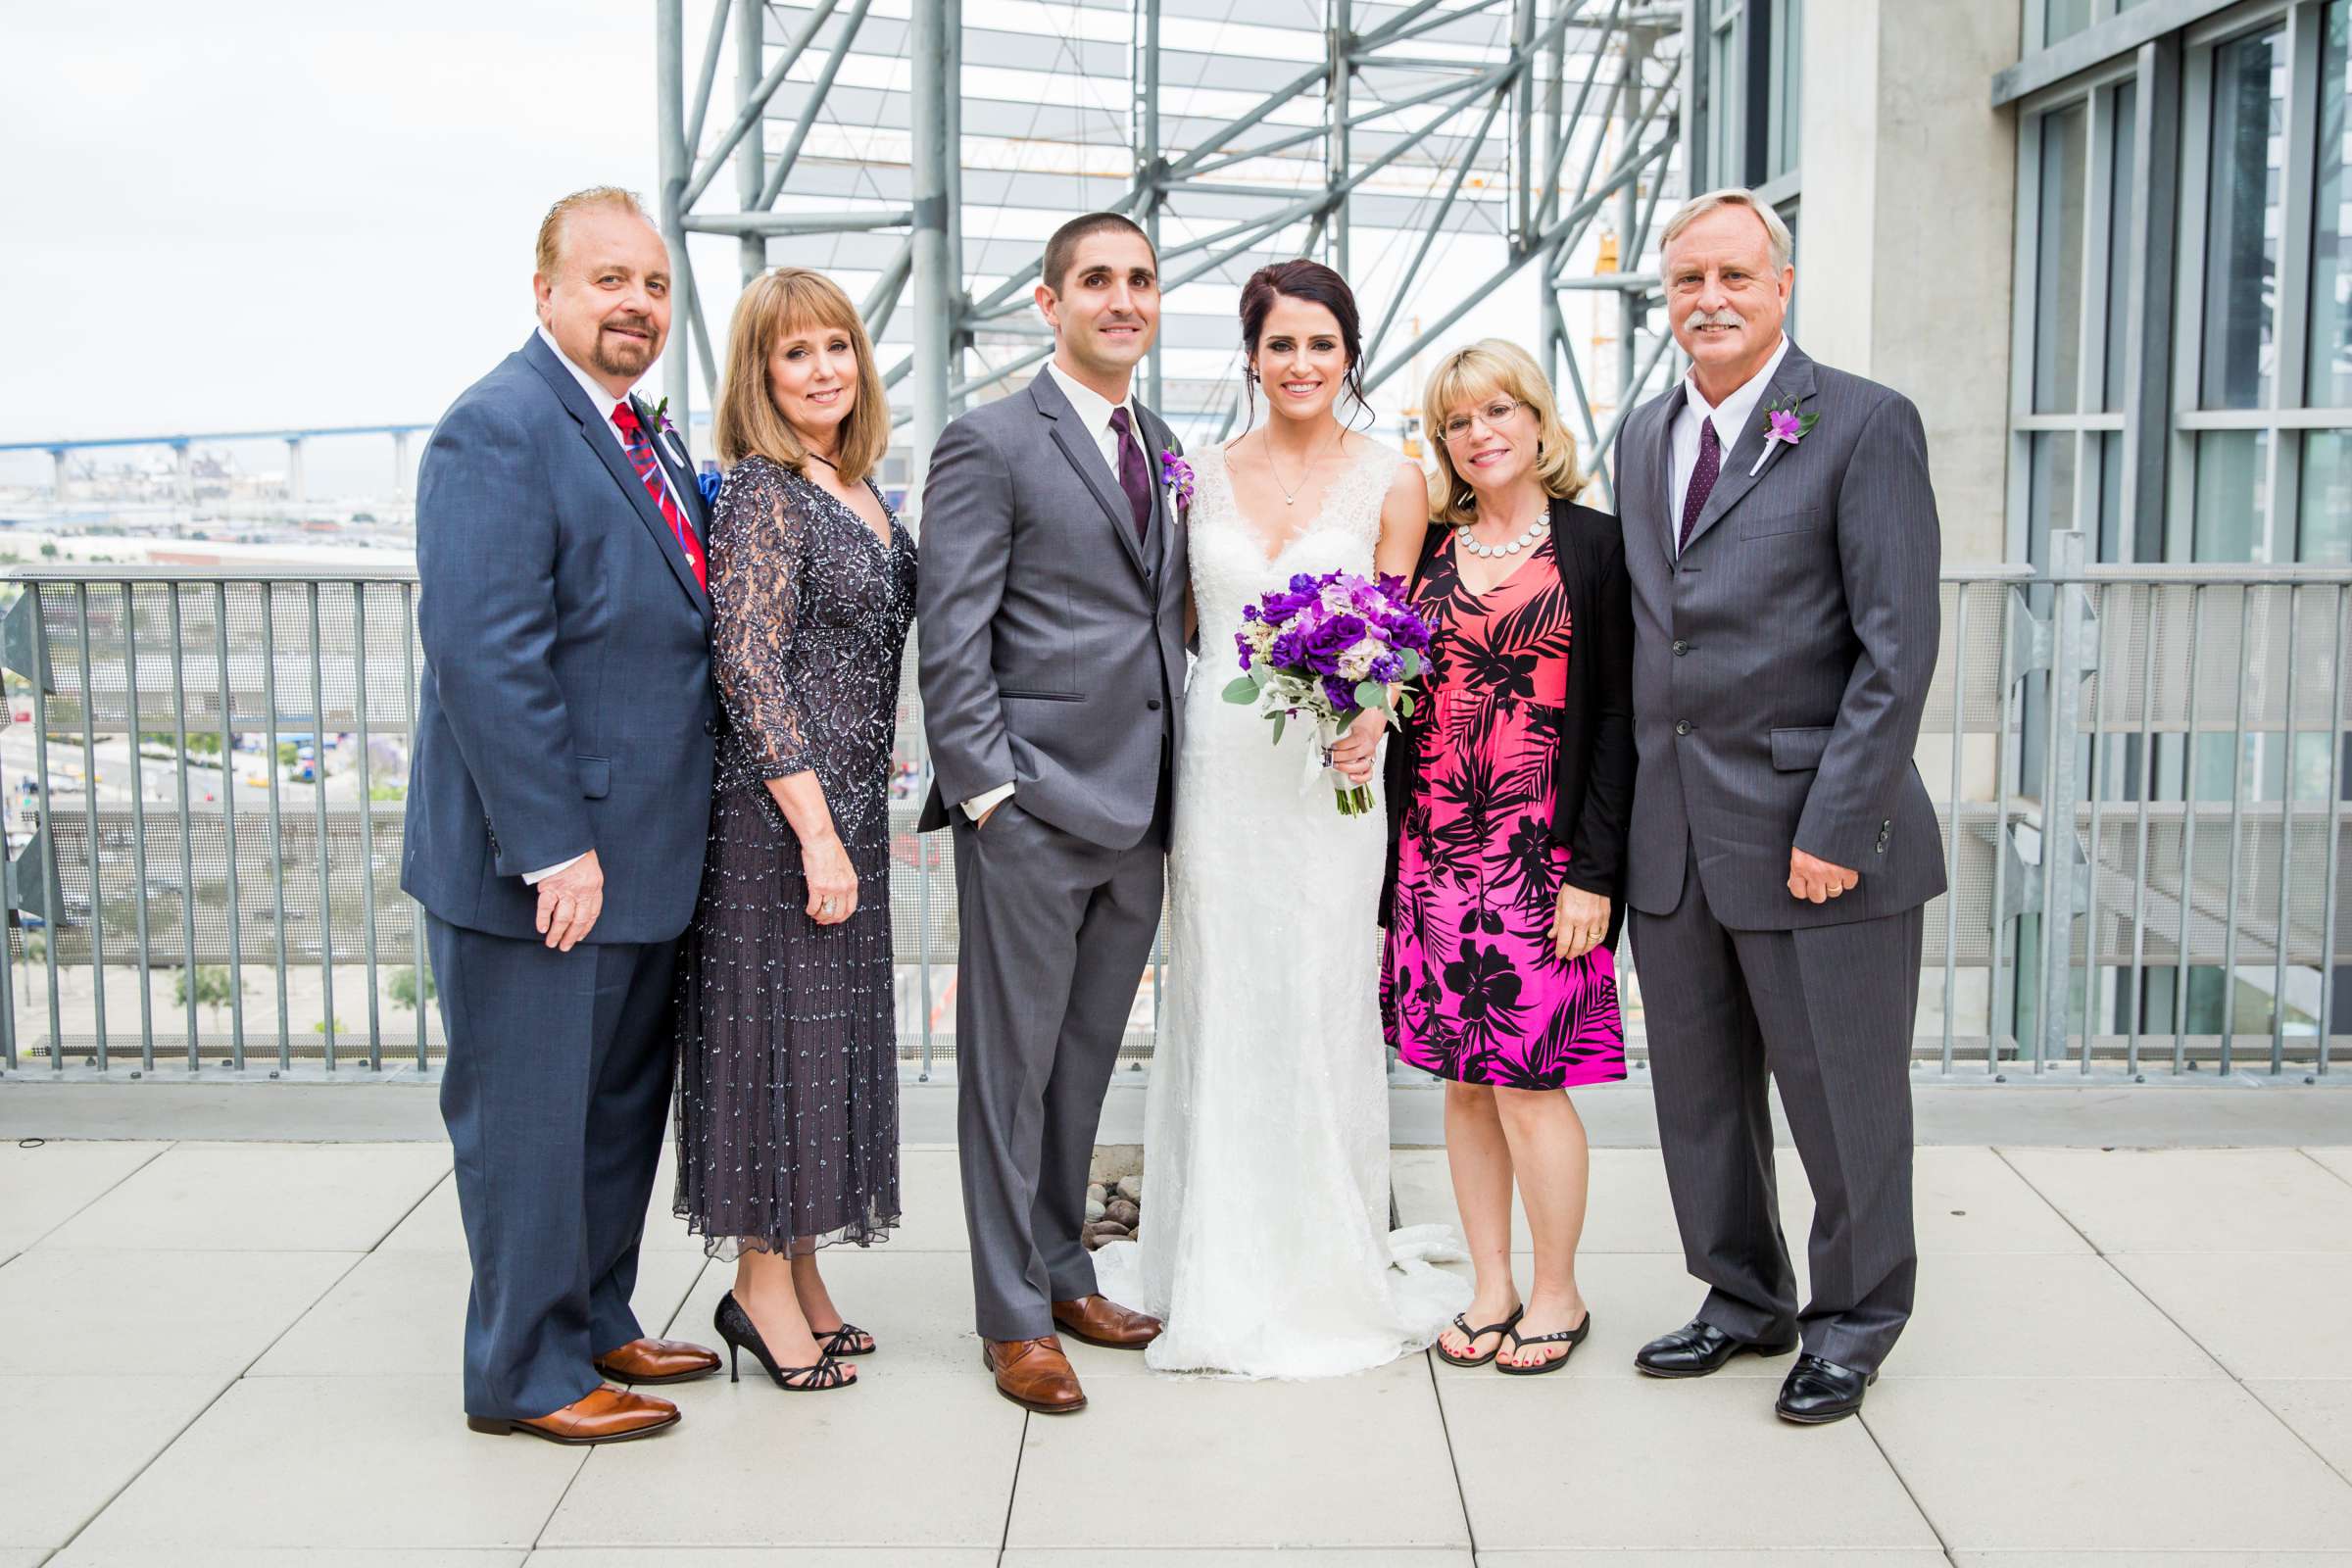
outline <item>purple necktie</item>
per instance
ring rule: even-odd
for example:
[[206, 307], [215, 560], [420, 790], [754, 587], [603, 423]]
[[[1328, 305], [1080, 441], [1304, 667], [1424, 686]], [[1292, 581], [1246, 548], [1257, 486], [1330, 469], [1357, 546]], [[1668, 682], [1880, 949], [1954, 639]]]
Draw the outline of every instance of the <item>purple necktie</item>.
[[1128, 410], [1123, 406], [1113, 409], [1109, 423], [1118, 440], [1120, 485], [1129, 503], [1139, 543], [1146, 541], [1153, 506], [1149, 472], [1141, 448], [1134, 438]]
[[1688, 487], [1676, 549], [1677, 558], [1689, 544], [1695, 524], [1720, 475], [1721, 450], [1716, 428], [1711, 417], [1703, 418], [1698, 456]]

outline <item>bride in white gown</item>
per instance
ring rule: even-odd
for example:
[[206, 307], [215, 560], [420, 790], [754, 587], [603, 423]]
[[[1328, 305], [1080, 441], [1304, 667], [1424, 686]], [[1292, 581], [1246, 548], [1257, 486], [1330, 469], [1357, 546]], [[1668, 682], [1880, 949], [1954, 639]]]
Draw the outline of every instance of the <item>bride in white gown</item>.
[[[1427, 1347], [1469, 1298], [1469, 1283], [1430, 1265], [1460, 1254], [1445, 1225], [1390, 1231], [1388, 1074], [1379, 1013], [1377, 906], [1387, 850], [1385, 809], [1350, 818], [1339, 814], [1308, 724], [1293, 723], [1278, 747], [1255, 709], [1223, 702], [1222, 691], [1241, 671], [1234, 638], [1244, 607], [1301, 572], [1410, 573], [1429, 526], [1426, 485], [1419, 465], [1339, 422], [1334, 406], [1353, 391], [1358, 333], [1354, 304], [1339, 274], [1308, 261], [1263, 269], [1243, 292], [1249, 372], [1273, 409], [1269, 422], [1226, 446], [1193, 455], [1197, 485], [1189, 515], [1191, 572], [1201, 651], [1185, 695], [1186, 744], [1175, 768], [1170, 940], [1162, 1022], [1148, 1088], [1143, 1239], [1096, 1254], [1101, 1291], [1166, 1322], [1145, 1358], [1156, 1370], [1297, 1379], [1358, 1372]], [[1357, 780], [1375, 774], [1381, 720], [1370, 714], [1340, 740], [1333, 762]]]

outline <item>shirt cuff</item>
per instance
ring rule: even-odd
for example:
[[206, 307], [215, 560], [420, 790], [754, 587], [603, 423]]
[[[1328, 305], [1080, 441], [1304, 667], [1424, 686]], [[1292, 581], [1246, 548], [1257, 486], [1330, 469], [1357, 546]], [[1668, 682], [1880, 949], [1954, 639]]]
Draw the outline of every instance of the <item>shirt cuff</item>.
[[978, 821], [999, 804], [1011, 797], [1014, 792], [1014, 783], [1007, 782], [961, 803], [962, 808], [971, 820]]
[[522, 880], [528, 885], [535, 885], [543, 880], [566, 869], [586, 857], [583, 855], [574, 857], [553, 865], [534, 871], [523, 873]]

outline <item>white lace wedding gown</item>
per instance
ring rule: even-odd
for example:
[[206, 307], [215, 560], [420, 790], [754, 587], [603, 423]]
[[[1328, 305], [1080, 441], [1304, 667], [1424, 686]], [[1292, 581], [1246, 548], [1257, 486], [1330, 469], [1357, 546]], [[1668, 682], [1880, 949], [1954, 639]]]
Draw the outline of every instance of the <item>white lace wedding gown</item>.
[[1201, 652], [1185, 694], [1186, 744], [1177, 761], [1170, 863], [1171, 929], [1162, 1021], [1148, 1087], [1142, 1242], [1105, 1247], [1096, 1257], [1102, 1294], [1164, 1318], [1166, 1329], [1145, 1353], [1154, 1370], [1300, 1379], [1356, 1372], [1425, 1348], [1470, 1298], [1470, 1283], [1430, 1265], [1462, 1254], [1446, 1225], [1391, 1231], [1386, 1056], [1379, 1015], [1377, 905], [1387, 850], [1385, 810], [1343, 818], [1315, 757], [1313, 725], [1291, 722], [1279, 747], [1254, 708], [1225, 703], [1222, 690], [1241, 672], [1234, 637], [1245, 605], [1298, 573], [1371, 572], [1384, 495], [1404, 457], [1375, 442], [1327, 491], [1317, 517], [1270, 562], [1237, 508], [1221, 449], [1200, 454], [1188, 528]]

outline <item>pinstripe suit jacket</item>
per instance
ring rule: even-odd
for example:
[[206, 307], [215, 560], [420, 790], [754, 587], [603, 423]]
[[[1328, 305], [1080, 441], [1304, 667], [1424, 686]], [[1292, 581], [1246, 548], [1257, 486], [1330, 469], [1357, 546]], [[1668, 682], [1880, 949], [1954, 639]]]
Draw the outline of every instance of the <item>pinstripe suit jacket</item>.
[[[1671, 913], [1680, 898], [1687, 855], [1694, 846], [1700, 882], [1718, 920], [1734, 929], [1788, 929], [1888, 915], [1917, 906], [1945, 888], [1937, 819], [1913, 762], [1913, 750], [1939, 647], [1939, 531], [1920, 416], [1900, 393], [1814, 363], [1791, 343], [1761, 407], [1794, 403], [1820, 418], [1798, 446], [1775, 446], [1760, 472], [1763, 416], [1740, 434], [1678, 564], [1669, 532], [1680, 520], [1671, 489], [1670, 432], [1687, 400], [1683, 384], [1635, 412], [1617, 441], [1618, 490], [1634, 602], [1634, 697], [1639, 766], [1629, 851], [1631, 906], [1649, 914]], [[1818, 906], [1792, 898], [1786, 886], [1791, 846], [1862, 874], [1856, 891]]]

